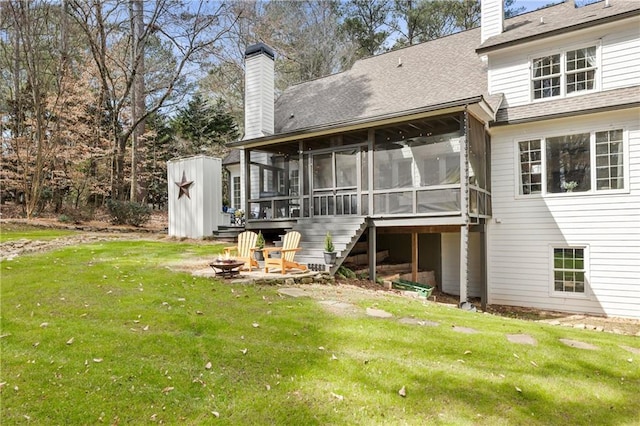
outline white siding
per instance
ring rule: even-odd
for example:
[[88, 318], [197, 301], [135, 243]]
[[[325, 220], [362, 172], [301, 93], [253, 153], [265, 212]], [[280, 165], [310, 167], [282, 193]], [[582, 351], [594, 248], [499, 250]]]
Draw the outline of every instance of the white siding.
[[[442, 291], [449, 294], [460, 295], [460, 233], [443, 233], [441, 237], [442, 280]], [[473, 232], [469, 232], [468, 280], [468, 295], [471, 297], [481, 297], [481, 281], [480, 234]]]
[[246, 59], [245, 72], [245, 131], [244, 140], [274, 134], [274, 60], [264, 54], [257, 54]]
[[[168, 232], [170, 236], [196, 238], [212, 235], [213, 231], [218, 229], [221, 219], [222, 198], [221, 187], [221, 159], [204, 156], [197, 156], [178, 160], [172, 160], [167, 163], [168, 191]], [[189, 197], [184, 195], [179, 198], [179, 187], [175, 184], [182, 181], [183, 173], [186, 179], [193, 182], [189, 189]]]
[[622, 28], [603, 37], [602, 53], [602, 86], [603, 90], [607, 90], [640, 84], [640, 25], [637, 24], [629, 28]]
[[[530, 64], [531, 58], [543, 56], [592, 45], [600, 45], [600, 60], [596, 86], [598, 90], [608, 90], [640, 84], [640, 24], [637, 19], [589, 29], [570, 35], [563, 35], [506, 49], [488, 54], [488, 90], [490, 94], [504, 93], [504, 106], [514, 106], [523, 105], [531, 102]], [[550, 99], [543, 102], [553, 101]]]
[[503, 107], [520, 105], [528, 103], [530, 99], [530, 82], [529, 59], [527, 55], [513, 55], [513, 56], [502, 58], [489, 59], [490, 68], [488, 72], [489, 90], [490, 94], [501, 93], [504, 95]]
[[[528, 306], [552, 310], [579, 312], [604, 315], [640, 318], [640, 109], [629, 110], [501, 128], [492, 129], [492, 174], [493, 220], [488, 229], [488, 268], [489, 304]], [[628, 131], [629, 157], [624, 164], [630, 169], [629, 192], [613, 194], [576, 194], [561, 196], [516, 196], [519, 167], [517, 161], [516, 140], [554, 135], [607, 129], [622, 128]], [[588, 251], [590, 297], [559, 297], [553, 294], [551, 287], [550, 250], [553, 245], [586, 246]]]
[[491, 37], [502, 33], [504, 22], [504, 13], [503, 0], [482, 0], [481, 5], [481, 43]]

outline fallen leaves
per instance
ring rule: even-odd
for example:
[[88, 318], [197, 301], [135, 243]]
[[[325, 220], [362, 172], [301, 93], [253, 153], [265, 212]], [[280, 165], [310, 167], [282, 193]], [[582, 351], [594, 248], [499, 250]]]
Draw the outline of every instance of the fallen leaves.
[[162, 393], [167, 394], [175, 389], [173, 388], [175, 387], [169, 386], [167, 387], [165, 387], [162, 391]]
[[74, 337], [70, 338], [66, 343], [68, 345], [69, 345], [73, 344], [74, 340]]
[[399, 395], [404, 398], [405, 396], [406, 398], [406, 388], [407, 387], [403, 386], [402, 387], [398, 392]]
[[210, 370], [212, 368], [212, 364], [210, 361], [205, 364], [205, 368], [206, 370]]
[[331, 396], [340, 401], [344, 400], [344, 396], [339, 394], [337, 394], [333, 392], [331, 392]]

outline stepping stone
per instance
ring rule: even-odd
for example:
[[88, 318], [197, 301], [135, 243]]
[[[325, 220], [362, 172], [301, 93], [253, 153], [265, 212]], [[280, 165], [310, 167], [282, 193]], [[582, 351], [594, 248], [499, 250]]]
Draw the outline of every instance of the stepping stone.
[[473, 334], [478, 333], [478, 331], [472, 328], [457, 326], [453, 326], [453, 331], [454, 331], [466, 334]]
[[404, 324], [415, 325], [426, 326], [435, 327], [440, 325], [440, 323], [432, 321], [425, 320], [421, 320], [414, 318], [410, 318], [406, 317], [400, 319], [399, 322]]
[[568, 346], [581, 349], [592, 350], [599, 350], [600, 348], [594, 345], [584, 342], [568, 339], [559, 339], [562, 343]]
[[299, 288], [292, 287], [290, 288], [284, 288], [278, 289], [278, 293], [295, 298], [307, 296], [304, 290]]
[[338, 310], [347, 310], [356, 308], [355, 306], [349, 303], [345, 302], [335, 301], [330, 300], [327, 300], [318, 302], [322, 305]]
[[621, 348], [635, 354], [640, 354], [640, 348], [631, 347], [623, 345], [620, 345]]
[[507, 334], [506, 336], [509, 342], [520, 344], [537, 345], [537, 340], [531, 336], [526, 334]]
[[389, 318], [393, 316], [392, 314], [387, 312], [383, 310], [372, 308], [367, 308], [365, 313], [369, 316], [379, 318]]

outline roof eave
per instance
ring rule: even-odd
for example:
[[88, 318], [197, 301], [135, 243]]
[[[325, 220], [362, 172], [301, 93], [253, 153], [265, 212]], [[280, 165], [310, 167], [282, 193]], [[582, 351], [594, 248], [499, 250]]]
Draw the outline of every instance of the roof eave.
[[640, 101], [636, 102], [632, 102], [624, 104], [612, 105], [608, 105], [608, 106], [574, 111], [570, 111], [559, 113], [537, 116], [528, 117], [512, 120], [490, 122], [489, 127], [497, 127], [509, 125], [524, 124], [547, 120], [571, 117], [606, 112], [640, 107]]
[[353, 120], [336, 122], [324, 125], [313, 126], [290, 132], [246, 140], [241, 140], [236, 142], [228, 143], [227, 147], [233, 148], [254, 147], [293, 140], [302, 137], [318, 136], [324, 134], [335, 133], [341, 129], [346, 128], [355, 129], [369, 127], [374, 123], [408, 118], [409, 120], [413, 116], [454, 108], [463, 108], [468, 105], [483, 102], [484, 100], [482, 95], [419, 108]]
[[635, 9], [618, 14], [605, 17], [590, 21], [584, 22], [570, 26], [561, 28], [547, 32], [537, 34], [497, 44], [484, 47], [480, 47], [476, 49], [476, 53], [480, 55], [494, 51], [528, 42], [564, 34], [578, 30], [595, 26], [609, 23], [640, 15], [640, 9]]

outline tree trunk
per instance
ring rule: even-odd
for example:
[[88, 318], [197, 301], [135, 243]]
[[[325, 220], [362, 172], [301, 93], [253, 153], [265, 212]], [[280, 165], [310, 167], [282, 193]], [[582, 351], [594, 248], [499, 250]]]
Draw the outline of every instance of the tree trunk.
[[145, 130], [145, 122], [143, 118], [139, 123], [140, 118], [145, 116], [145, 93], [144, 76], [145, 72], [144, 57], [144, 44], [143, 37], [144, 31], [143, 8], [143, 2], [140, 0], [130, 0], [130, 11], [132, 42], [131, 57], [132, 55], [132, 70], [133, 86], [131, 92], [132, 123], [135, 126], [132, 132], [131, 188], [130, 197], [131, 201], [138, 201], [143, 202], [147, 196], [146, 184], [141, 174], [145, 162], [144, 153], [144, 141], [143, 137]]

